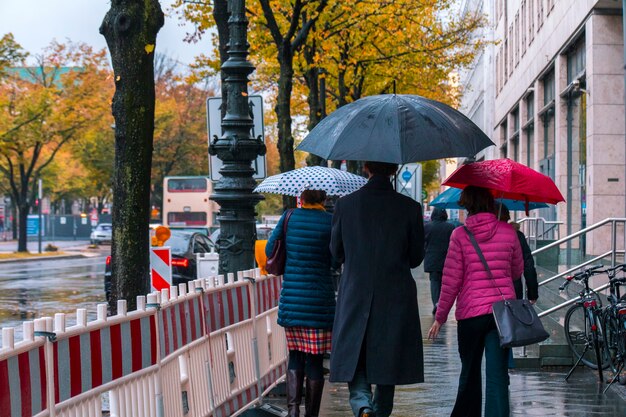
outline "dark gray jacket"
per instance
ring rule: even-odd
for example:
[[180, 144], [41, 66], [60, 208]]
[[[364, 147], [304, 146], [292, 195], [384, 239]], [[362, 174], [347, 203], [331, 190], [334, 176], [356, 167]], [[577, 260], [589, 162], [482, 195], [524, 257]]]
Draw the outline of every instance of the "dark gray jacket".
[[423, 351], [415, 282], [410, 271], [422, 262], [424, 256], [423, 223], [421, 204], [396, 192], [387, 177], [374, 176], [363, 188], [338, 200], [334, 210], [331, 238], [331, 252], [334, 258], [344, 263], [343, 275], [340, 281], [333, 333], [333, 344], [330, 367], [330, 382], [347, 382], [353, 378], [363, 343], [366, 357], [366, 370], [368, 383], [391, 385], [423, 382]]
[[425, 232], [425, 247], [424, 272], [442, 272], [449, 244], [450, 237], [455, 226], [443, 219], [436, 216], [437, 208], [433, 213], [433, 217], [431, 217], [431, 222], [427, 223], [424, 228]]

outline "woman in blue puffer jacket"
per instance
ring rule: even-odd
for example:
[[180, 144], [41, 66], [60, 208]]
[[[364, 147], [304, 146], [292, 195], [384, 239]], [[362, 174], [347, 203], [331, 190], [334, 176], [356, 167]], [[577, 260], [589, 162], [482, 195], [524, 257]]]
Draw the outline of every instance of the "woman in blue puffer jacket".
[[[287, 396], [289, 417], [298, 416], [302, 395], [302, 384], [306, 373], [305, 416], [318, 417], [324, 383], [323, 368], [323, 354], [330, 353], [332, 328], [335, 310], [335, 295], [331, 273], [331, 257], [329, 248], [332, 216], [324, 211], [325, 191], [305, 190], [301, 195], [302, 208], [294, 209], [287, 222], [286, 235], [286, 262], [278, 314], [278, 324], [285, 328], [289, 352], [289, 360], [287, 374]], [[270, 256], [276, 240], [283, 238], [283, 224], [288, 212], [286, 212], [279, 221], [266, 246], [266, 254]]]

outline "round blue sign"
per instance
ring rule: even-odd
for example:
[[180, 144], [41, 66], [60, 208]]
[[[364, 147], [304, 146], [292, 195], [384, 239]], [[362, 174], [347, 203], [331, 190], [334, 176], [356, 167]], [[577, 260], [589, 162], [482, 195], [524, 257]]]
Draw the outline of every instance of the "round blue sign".
[[408, 169], [404, 171], [401, 176], [404, 181], [407, 182], [411, 179], [412, 175], [410, 171]]

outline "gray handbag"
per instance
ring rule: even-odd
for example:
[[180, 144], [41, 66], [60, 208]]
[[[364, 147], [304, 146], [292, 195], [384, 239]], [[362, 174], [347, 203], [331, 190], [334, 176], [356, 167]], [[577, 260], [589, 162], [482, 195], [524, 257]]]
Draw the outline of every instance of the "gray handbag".
[[493, 314], [496, 324], [500, 340], [500, 346], [506, 348], [524, 346], [541, 342], [549, 337], [532, 305], [525, 299], [506, 300], [498, 286], [496, 284], [490, 269], [479, 246], [470, 230], [464, 226], [469, 238], [477, 253], [493, 284], [499, 291], [502, 301], [495, 302], [493, 305]]

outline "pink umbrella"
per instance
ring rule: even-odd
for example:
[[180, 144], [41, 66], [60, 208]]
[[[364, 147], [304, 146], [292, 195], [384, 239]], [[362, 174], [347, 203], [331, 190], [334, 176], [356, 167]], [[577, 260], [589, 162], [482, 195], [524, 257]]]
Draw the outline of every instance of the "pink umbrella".
[[537, 202], [554, 204], [565, 201], [552, 179], [524, 165], [508, 159], [496, 159], [483, 161], [462, 165], [443, 182], [444, 185], [462, 189], [471, 185], [490, 189], [495, 197], [530, 202]]

